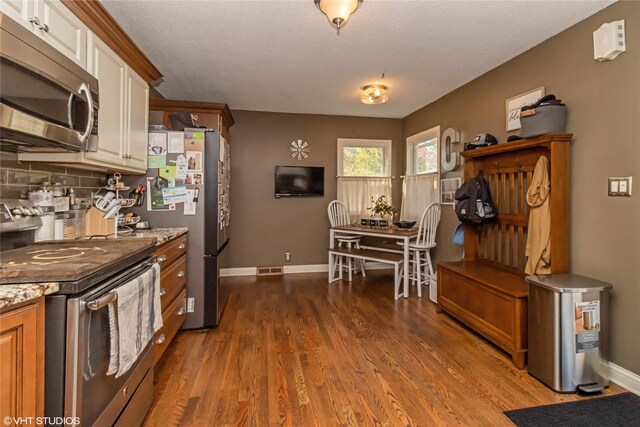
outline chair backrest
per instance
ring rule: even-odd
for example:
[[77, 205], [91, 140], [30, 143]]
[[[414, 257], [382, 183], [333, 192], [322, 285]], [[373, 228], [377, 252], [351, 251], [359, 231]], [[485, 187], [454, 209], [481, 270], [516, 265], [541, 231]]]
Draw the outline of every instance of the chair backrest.
[[327, 211], [331, 226], [333, 227], [338, 226], [350, 225], [351, 223], [349, 215], [347, 210], [345, 206], [339, 200], [333, 200], [328, 206]]
[[441, 216], [441, 209], [440, 205], [436, 203], [431, 203], [427, 208], [422, 215], [419, 226], [418, 234], [416, 243], [420, 245], [435, 245], [436, 232]]

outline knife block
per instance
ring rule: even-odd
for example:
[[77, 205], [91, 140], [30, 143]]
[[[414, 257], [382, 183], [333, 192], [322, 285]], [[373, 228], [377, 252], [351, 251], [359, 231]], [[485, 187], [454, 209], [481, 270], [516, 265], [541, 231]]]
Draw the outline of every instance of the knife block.
[[104, 219], [105, 212], [101, 211], [94, 206], [92, 206], [87, 213], [86, 220], [86, 237], [97, 235], [101, 236], [114, 234], [117, 230], [117, 223], [115, 218]]

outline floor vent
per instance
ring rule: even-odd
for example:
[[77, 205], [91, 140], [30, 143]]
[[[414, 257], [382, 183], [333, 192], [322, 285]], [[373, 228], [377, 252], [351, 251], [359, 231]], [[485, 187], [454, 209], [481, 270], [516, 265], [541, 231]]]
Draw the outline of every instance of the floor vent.
[[259, 276], [268, 276], [283, 275], [283, 267], [281, 266], [273, 266], [271, 267], [257, 267], [257, 270], [256, 275]]

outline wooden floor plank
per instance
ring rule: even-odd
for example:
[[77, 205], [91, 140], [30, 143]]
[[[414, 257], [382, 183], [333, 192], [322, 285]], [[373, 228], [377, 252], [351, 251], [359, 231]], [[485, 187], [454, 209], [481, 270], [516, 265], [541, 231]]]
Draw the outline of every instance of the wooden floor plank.
[[[502, 411], [580, 399], [574, 394], [556, 394], [522, 370], [516, 369], [507, 354], [447, 315], [435, 313], [435, 305], [426, 297], [416, 298], [414, 288], [409, 299], [393, 300], [393, 273], [383, 270], [369, 271], [366, 278], [355, 276], [352, 284], [345, 281], [327, 284], [326, 274], [298, 274], [267, 278], [243, 277], [223, 279], [223, 285], [230, 289], [230, 297], [219, 328], [206, 331], [186, 331], [179, 333], [156, 369], [154, 403], [144, 422], [144, 426], [367, 426], [512, 425]], [[603, 394], [608, 395], [619, 393], [624, 389], [612, 384]]]

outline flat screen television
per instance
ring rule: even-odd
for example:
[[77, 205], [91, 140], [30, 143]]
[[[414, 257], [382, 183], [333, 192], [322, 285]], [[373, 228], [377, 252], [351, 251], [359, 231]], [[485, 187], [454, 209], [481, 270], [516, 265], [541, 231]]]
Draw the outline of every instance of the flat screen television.
[[275, 198], [286, 197], [324, 196], [324, 167], [292, 166], [275, 166]]

